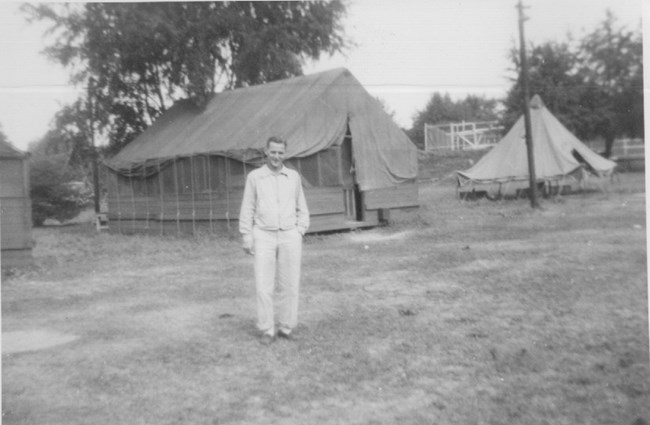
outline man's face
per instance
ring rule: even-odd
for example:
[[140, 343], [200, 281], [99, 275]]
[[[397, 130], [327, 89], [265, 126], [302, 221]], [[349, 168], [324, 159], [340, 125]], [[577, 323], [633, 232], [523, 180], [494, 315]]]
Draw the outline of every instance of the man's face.
[[285, 154], [285, 145], [282, 143], [270, 142], [267, 147], [266, 150], [267, 163], [268, 167], [274, 171], [279, 171], [282, 167]]

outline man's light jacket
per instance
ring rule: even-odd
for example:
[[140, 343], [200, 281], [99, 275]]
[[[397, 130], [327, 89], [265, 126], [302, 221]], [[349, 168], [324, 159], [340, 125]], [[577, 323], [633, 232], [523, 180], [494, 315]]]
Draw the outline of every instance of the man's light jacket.
[[305, 199], [300, 176], [296, 171], [283, 166], [279, 172], [275, 173], [266, 165], [250, 172], [247, 177], [240, 213], [239, 224], [239, 229], [244, 238], [252, 238], [252, 232], [253, 226], [270, 231], [297, 229], [303, 236], [309, 226], [309, 213]]

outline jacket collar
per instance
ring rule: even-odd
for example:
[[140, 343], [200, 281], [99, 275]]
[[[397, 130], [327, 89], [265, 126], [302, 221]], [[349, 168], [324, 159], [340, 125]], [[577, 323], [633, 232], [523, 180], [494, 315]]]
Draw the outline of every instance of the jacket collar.
[[[264, 172], [264, 175], [272, 175], [276, 174], [269, 168], [267, 164], [264, 164], [262, 168], [263, 168]], [[279, 170], [277, 174], [281, 174], [287, 176], [288, 176], [288, 168], [283, 164], [282, 168]]]

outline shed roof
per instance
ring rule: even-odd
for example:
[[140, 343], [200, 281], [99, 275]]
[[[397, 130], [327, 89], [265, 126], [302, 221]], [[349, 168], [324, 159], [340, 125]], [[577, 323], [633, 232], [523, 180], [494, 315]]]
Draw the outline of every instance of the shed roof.
[[23, 158], [27, 156], [27, 154], [15, 148], [11, 143], [1, 140], [0, 141], [0, 157], [5, 158]]

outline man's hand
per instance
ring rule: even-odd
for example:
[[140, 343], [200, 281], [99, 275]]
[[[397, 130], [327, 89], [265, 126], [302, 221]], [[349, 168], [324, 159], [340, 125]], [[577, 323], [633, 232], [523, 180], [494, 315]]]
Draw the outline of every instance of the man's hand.
[[254, 253], [253, 244], [253, 240], [251, 236], [246, 234], [243, 238], [243, 249], [246, 254], [253, 255]]

